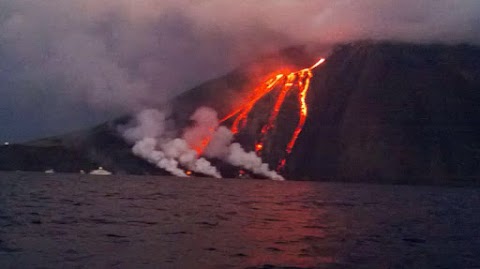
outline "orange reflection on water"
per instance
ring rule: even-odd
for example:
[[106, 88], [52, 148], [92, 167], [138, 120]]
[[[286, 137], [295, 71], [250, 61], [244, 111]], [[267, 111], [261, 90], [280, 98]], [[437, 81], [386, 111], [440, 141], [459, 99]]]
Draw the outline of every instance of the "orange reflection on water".
[[333, 263], [335, 259], [331, 251], [322, 251], [321, 245], [326, 236], [325, 226], [320, 222], [325, 209], [320, 209], [304, 198], [309, 197], [308, 193], [319, 192], [311, 189], [311, 184], [301, 184], [295, 183], [294, 192], [288, 185], [282, 184], [271, 186], [267, 191], [259, 187], [254, 193], [247, 194], [251, 197], [246, 206], [249, 210], [247, 218], [254, 221], [243, 227], [242, 234], [249, 243], [246, 264], [253, 266], [260, 266], [268, 264], [279, 266], [309, 267], [327, 263]]

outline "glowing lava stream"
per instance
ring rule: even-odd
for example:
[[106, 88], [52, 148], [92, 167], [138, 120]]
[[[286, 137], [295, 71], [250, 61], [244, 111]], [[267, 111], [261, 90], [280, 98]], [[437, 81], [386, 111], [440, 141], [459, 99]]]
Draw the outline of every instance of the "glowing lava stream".
[[[268, 121], [262, 128], [259, 141], [255, 146], [255, 150], [259, 156], [264, 148], [264, 140], [269, 131], [275, 127], [275, 123], [280, 110], [289, 91], [293, 88], [298, 88], [298, 100], [300, 108], [299, 115], [299, 121], [286, 148], [286, 155], [290, 154], [295, 145], [296, 141], [304, 126], [308, 113], [308, 108], [306, 102], [306, 97], [310, 86], [310, 82], [313, 75], [312, 70], [325, 62], [323, 57], [311, 67], [287, 74], [279, 73], [269, 78], [260, 86], [256, 88], [247, 102], [239, 108], [234, 111], [221, 120], [221, 123], [231, 118], [236, 117], [231, 127], [231, 131], [235, 134], [239, 132], [240, 129], [245, 127], [249, 114], [259, 100], [281, 85], [281, 91], [278, 96], [272, 111], [269, 116]], [[277, 170], [282, 169], [286, 162], [286, 157], [279, 162]]]

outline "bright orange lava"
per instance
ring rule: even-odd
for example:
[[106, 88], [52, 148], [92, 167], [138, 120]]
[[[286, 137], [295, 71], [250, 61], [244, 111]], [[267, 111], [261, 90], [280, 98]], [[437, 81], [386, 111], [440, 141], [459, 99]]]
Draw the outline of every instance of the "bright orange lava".
[[[287, 74], [281, 73], [276, 74], [269, 78], [263, 83], [259, 87], [255, 88], [252, 94], [247, 102], [221, 120], [222, 122], [227, 120], [236, 116], [230, 130], [235, 134], [238, 133], [240, 129], [244, 128], [247, 123], [248, 116], [251, 111], [259, 100], [275, 89], [281, 86], [281, 90], [277, 97], [275, 104], [266, 124], [262, 127], [260, 140], [255, 146], [255, 150], [259, 156], [264, 148], [264, 138], [275, 126], [276, 119], [289, 91], [293, 89], [298, 89], [298, 100], [300, 108], [299, 115], [299, 121], [289, 142], [286, 148], [287, 155], [290, 154], [302, 130], [308, 115], [308, 108], [306, 102], [306, 97], [310, 86], [310, 82], [313, 75], [312, 70], [325, 62], [323, 57], [312, 66], [304, 69]], [[282, 169], [286, 163], [286, 157], [280, 161], [277, 170]]]
[[197, 145], [193, 146], [193, 148], [197, 153], [198, 155], [202, 155], [203, 152], [210, 142], [211, 138], [211, 136], [207, 136], [203, 138], [202, 139], [199, 145]]

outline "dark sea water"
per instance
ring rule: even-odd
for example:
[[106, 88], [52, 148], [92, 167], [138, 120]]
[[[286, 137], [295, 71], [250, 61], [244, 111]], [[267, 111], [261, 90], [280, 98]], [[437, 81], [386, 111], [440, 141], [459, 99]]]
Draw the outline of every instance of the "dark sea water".
[[480, 189], [328, 183], [281, 182], [246, 180], [181, 179], [156, 177], [65, 175], [48, 175], [29, 173], [0, 173], [0, 268], [480, 268]]

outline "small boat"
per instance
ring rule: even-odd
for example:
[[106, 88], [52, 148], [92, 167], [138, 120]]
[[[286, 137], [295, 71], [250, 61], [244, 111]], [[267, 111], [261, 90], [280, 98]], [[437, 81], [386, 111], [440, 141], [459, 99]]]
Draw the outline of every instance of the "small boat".
[[98, 167], [98, 169], [94, 170], [93, 170], [88, 174], [95, 175], [112, 175], [112, 173], [104, 169], [102, 168], [104, 167]]

